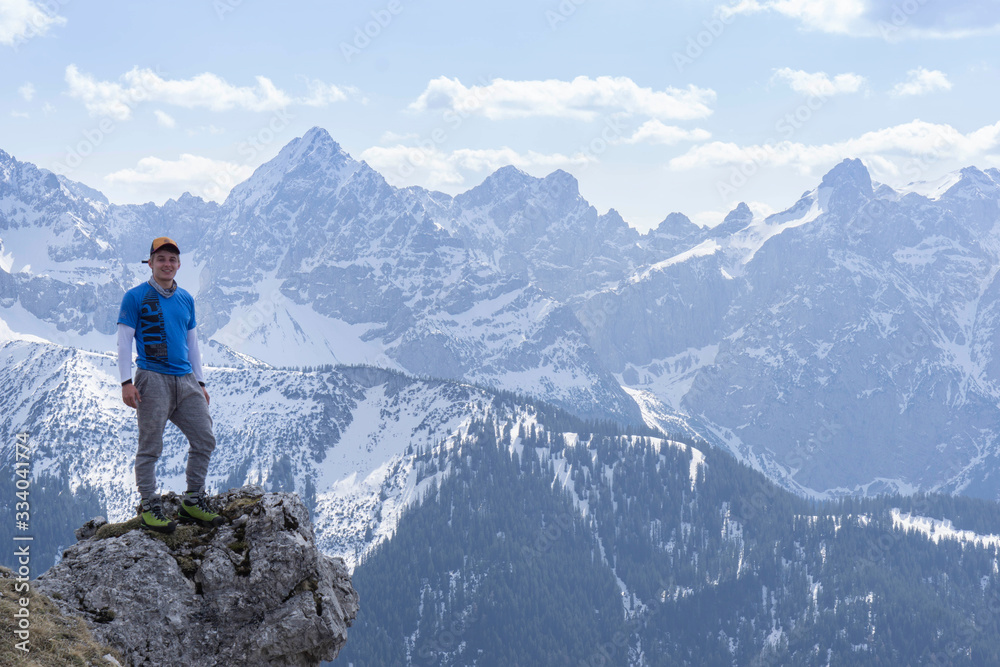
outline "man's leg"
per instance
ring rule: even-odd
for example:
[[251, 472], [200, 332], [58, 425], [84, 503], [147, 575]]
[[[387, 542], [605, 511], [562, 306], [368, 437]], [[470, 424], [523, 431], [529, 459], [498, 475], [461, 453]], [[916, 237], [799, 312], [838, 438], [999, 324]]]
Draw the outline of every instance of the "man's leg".
[[169, 419], [178, 427], [189, 441], [189, 451], [186, 471], [187, 491], [199, 492], [203, 491], [211, 455], [216, 445], [213, 429], [213, 422], [209, 413], [209, 407], [201, 388], [192, 373], [178, 378], [178, 399], [176, 407]]
[[137, 407], [138, 434], [138, 445], [135, 463], [136, 482], [141, 498], [145, 500], [155, 495], [157, 490], [155, 468], [163, 447], [162, 437], [164, 428], [169, 415], [174, 409], [174, 397], [171, 385], [171, 377], [140, 369], [136, 373], [134, 384], [140, 393], [140, 401]]
[[170, 418], [186, 436], [189, 442], [188, 462], [186, 471], [187, 489], [178, 512], [179, 520], [186, 523], [196, 523], [203, 526], [216, 527], [224, 523], [224, 519], [211, 509], [203, 492], [211, 453], [215, 447], [215, 440], [212, 430], [212, 422], [202, 389], [192, 373], [186, 376], [177, 378], [179, 398], [177, 407]]

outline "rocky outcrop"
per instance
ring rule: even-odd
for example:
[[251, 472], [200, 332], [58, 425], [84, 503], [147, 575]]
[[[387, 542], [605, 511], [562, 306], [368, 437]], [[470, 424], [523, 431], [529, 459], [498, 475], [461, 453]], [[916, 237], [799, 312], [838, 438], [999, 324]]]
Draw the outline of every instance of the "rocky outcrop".
[[62, 613], [53, 600], [36, 590], [33, 583], [27, 583], [10, 569], [0, 565], [0, 636], [7, 638], [0, 659], [0, 665], [75, 665], [79, 667], [122, 667], [121, 656], [111, 647], [97, 642], [83, 619]]
[[[51, 597], [65, 613], [83, 617], [97, 639], [117, 648], [132, 665], [265, 665], [312, 666], [336, 657], [347, 638], [346, 631], [358, 611], [359, 599], [342, 560], [326, 556], [317, 549], [308, 512], [296, 493], [265, 493], [258, 487], [246, 487], [213, 497], [210, 502], [228, 521], [216, 529], [182, 525], [172, 535], [151, 534], [138, 527], [138, 518], [122, 524], [104, 524], [94, 519], [77, 533], [82, 539], [63, 554], [62, 561], [37, 579], [37, 589]], [[178, 498], [172, 494], [163, 497], [166, 512], [176, 511]]]

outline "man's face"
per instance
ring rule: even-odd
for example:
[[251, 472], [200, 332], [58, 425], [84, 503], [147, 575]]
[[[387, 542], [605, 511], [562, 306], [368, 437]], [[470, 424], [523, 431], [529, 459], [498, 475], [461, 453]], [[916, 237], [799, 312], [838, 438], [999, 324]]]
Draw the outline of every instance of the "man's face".
[[149, 263], [154, 280], [166, 286], [171, 284], [180, 265], [180, 256], [167, 250], [159, 250], [151, 256]]

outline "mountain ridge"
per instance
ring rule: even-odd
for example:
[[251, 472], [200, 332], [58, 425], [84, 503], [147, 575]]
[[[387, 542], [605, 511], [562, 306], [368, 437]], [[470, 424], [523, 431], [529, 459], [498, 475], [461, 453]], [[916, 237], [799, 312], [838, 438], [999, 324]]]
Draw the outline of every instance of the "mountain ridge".
[[[791, 488], [815, 495], [866, 492], [875, 480], [895, 480], [896, 488], [949, 489], [993, 497], [1000, 495], [990, 476], [1000, 461], [996, 416], [1000, 397], [995, 339], [1000, 326], [996, 269], [1000, 255], [1000, 172], [967, 168], [937, 185], [897, 190], [873, 183], [862, 161], [846, 159], [787, 210], [758, 218], [742, 203], [715, 229], [700, 228], [678, 213], [645, 234], [636, 233], [613, 209], [602, 215], [582, 198], [573, 175], [558, 171], [540, 179], [505, 166], [467, 192], [453, 197], [418, 188], [393, 189], [376, 171], [349, 156], [324, 129], [314, 128], [282, 149], [219, 204], [183, 196], [162, 206], [116, 206], [5, 155], [0, 194], [0, 315], [16, 330], [87, 349], [107, 349], [120, 293], [143, 278], [139, 261], [151, 236], [167, 233], [192, 250], [186, 261], [196, 268], [200, 329], [210, 361], [229, 365], [249, 356], [272, 366], [373, 364], [417, 375], [435, 375], [533, 395], [587, 417], [681, 422]], [[894, 429], [877, 416], [901, 412]], [[923, 393], [934, 398], [919, 408], [912, 398]]]

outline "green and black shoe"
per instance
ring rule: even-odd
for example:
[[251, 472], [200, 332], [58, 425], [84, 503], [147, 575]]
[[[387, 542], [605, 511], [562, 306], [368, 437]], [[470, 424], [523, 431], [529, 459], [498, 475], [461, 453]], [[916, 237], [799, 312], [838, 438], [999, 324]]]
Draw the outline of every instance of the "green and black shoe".
[[166, 518], [163, 511], [161, 500], [159, 496], [154, 496], [150, 498], [143, 500], [140, 506], [140, 515], [142, 528], [162, 533], [173, 533], [176, 528], [176, 522]]
[[178, 513], [178, 517], [181, 522], [188, 523], [196, 523], [203, 526], [212, 527], [216, 527], [224, 524], [224, 518], [218, 514], [212, 511], [208, 505], [207, 500], [202, 492], [186, 492], [182, 498], [181, 505]]

